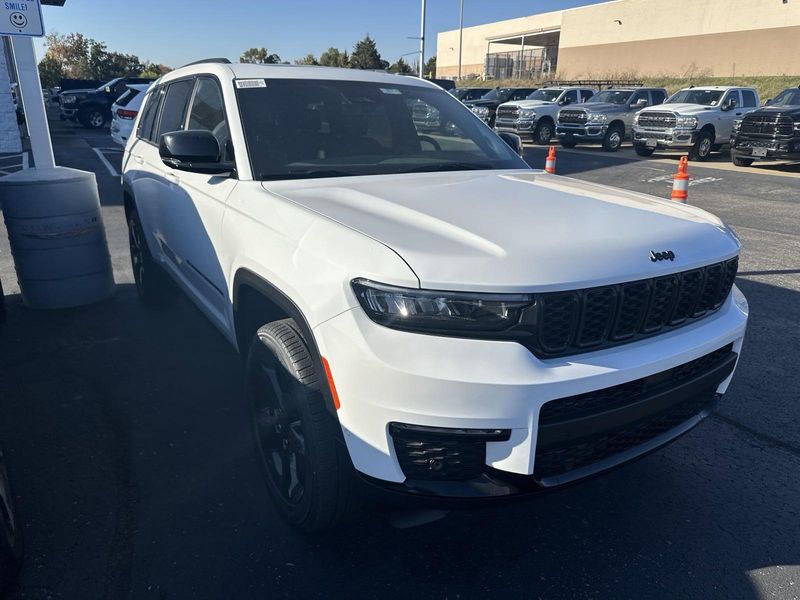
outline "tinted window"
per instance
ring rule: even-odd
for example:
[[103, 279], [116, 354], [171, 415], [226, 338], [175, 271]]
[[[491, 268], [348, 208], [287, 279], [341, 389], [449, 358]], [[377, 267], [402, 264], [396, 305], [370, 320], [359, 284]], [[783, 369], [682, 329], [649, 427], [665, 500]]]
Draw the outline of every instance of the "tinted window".
[[743, 103], [742, 107], [754, 107], [758, 106], [758, 104], [755, 93], [750, 90], [742, 90]]
[[651, 93], [652, 100], [654, 105], [661, 104], [665, 101], [666, 95], [664, 91], [660, 90], [652, 90]]
[[137, 136], [142, 139], [152, 140], [155, 121], [158, 113], [158, 109], [162, 95], [160, 88], [152, 91], [145, 99], [146, 105], [140, 121]]
[[158, 138], [165, 133], [175, 131], [182, 130], [186, 115], [187, 106], [193, 89], [195, 81], [190, 79], [179, 81], [168, 86], [164, 101], [158, 128]]
[[514, 92], [509, 100], [515, 101], [513, 100], [521, 100], [527, 98], [530, 93], [534, 91], [533, 89], [529, 88], [519, 89]]
[[584, 102], [588, 100], [593, 97], [594, 93], [592, 90], [582, 90], [581, 93], [581, 102]]
[[769, 103], [775, 105], [800, 105], [800, 89], [796, 88], [790, 88], [780, 93]]
[[121, 107], [127, 106], [133, 99], [141, 93], [139, 90], [133, 89], [129, 89], [121, 95], [116, 102], [117, 105]]
[[635, 104], [641, 99], [647, 100], [649, 104], [650, 100], [646, 91], [639, 91], [634, 94], [630, 99], [629, 104]]
[[724, 104], [730, 100], [731, 98], [735, 100], [738, 107], [742, 105], [738, 90], [733, 90], [726, 93], [721, 103]]
[[230, 158], [229, 130], [225, 114], [224, 105], [221, 91], [218, 84], [211, 78], [199, 78], [196, 91], [193, 99], [189, 118], [188, 129], [206, 130], [214, 134], [226, 156], [226, 160]]
[[717, 106], [722, 96], [722, 91], [714, 90], [693, 89], [679, 90], [669, 98], [668, 103], [686, 103], [703, 105], [708, 106]]
[[264, 180], [295, 179], [400, 173], [500, 169], [528, 169], [527, 165], [497, 136], [482, 123], [462, 104], [442, 90], [390, 82], [377, 83], [349, 81], [298, 79], [273, 79], [264, 87], [241, 88], [236, 90], [252, 166], [256, 178]]
[[627, 104], [632, 94], [632, 91], [616, 90], [605, 90], [600, 92], [599, 92], [591, 97], [590, 102], [595, 103], [611, 103], [621, 105]]
[[576, 90], [569, 90], [565, 95], [565, 99], [569, 99], [569, 103], [577, 103], [579, 98], [578, 97], [578, 91]]
[[549, 102], [554, 102], [561, 94], [563, 90], [557, 89], [540, 89], [528, 95], [527, 99], [533, 100], [537, 100]]

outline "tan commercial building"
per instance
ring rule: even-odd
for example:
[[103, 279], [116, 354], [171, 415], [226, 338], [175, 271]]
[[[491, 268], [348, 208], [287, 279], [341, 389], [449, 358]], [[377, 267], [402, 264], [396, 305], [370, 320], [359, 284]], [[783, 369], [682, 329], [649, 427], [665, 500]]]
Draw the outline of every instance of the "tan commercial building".
[[[484, 75], [495, 78], [531, 78], [557, 74], [563, 78], [599, 77], [627, 74], [659, 76], [698, 74], [714, 76], [763, 75], [800, 75], [800, 0], [616, 0], [578, 8], [552, 12], [465, 28], [461, 50], [461, 76]], [[437, 34], [437, 77], [454, 78], [459, 75], [459, 29]]]

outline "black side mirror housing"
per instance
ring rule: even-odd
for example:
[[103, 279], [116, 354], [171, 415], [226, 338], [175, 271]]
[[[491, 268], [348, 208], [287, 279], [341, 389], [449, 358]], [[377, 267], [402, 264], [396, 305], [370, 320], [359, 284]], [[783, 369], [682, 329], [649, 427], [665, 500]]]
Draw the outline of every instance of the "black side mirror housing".
[[723, 112], [724, 111], [728, 111], [732, 110], [737, 106], [737, 102], [735, 98], [731, 97], [733, 98], [728, 99], [722, 107]]
[[523, 156], [523, 146], [521, 138], [517, 135], [512, 133], [506, 132], [498, 132], [499, 137], [521, 157]]
[[235, 169], [233, 163], [221, 161], [219, 142], [211, 132], [204, 130], [185, 130], [166, 133], [161, 136], [159, 144], [159, 153], [162, 160], [167, 166], [179, 170], [207, 174], [219, 174], [230, 173]]

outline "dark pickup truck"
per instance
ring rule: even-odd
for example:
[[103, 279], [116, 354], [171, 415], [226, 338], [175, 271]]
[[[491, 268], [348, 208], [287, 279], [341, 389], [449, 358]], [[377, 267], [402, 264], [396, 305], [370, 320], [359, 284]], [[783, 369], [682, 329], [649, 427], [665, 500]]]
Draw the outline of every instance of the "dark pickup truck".
[[470, 101], [465, 101], [464, 104], [471, 109], [473, 113], [487, 123], [490, 127], [494, 127], [497, 108], [502, 104], [512, 101], [525, 99], [529, 95], [536, 91], [537, 87], [529, 87], [527, 88], [495, 88], [487, 93], [479, 99]]
[[131, 77], [120, 77], [106, 83], [95, 89], [82, 89], [65, 91], [60, 93], [60, 116], [62, 120], [71, 120], [80, 122], [84, 127], [92, 129], [99, 129], [112, 119], [111, 108], [113, 104], [127, 89], [127, 85], [151, 83], [154, 79], [146, 79]]
[[735, 122], [731, 142], [731, 155], [733, 163], [738, 166], [750, 166], [755, 160], [777, 160], [800, 161], [800, 88], [789, 88], [780, 93], [764, 107], [749, 113], [740, 120]]

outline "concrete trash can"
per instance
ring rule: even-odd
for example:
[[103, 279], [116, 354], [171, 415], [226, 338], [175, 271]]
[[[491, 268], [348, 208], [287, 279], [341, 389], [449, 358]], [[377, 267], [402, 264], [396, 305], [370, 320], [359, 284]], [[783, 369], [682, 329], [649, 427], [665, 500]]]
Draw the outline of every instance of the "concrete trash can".
[[60, 309], [90, 304], [107, 298], [114, 293], [113, 273], [103, 224], [95, 175], [89, 172], [61, 167], [50, 169], [30, 169], [17, 172], [0, 179], [0, 199], [24, 305], [36, 309]]

